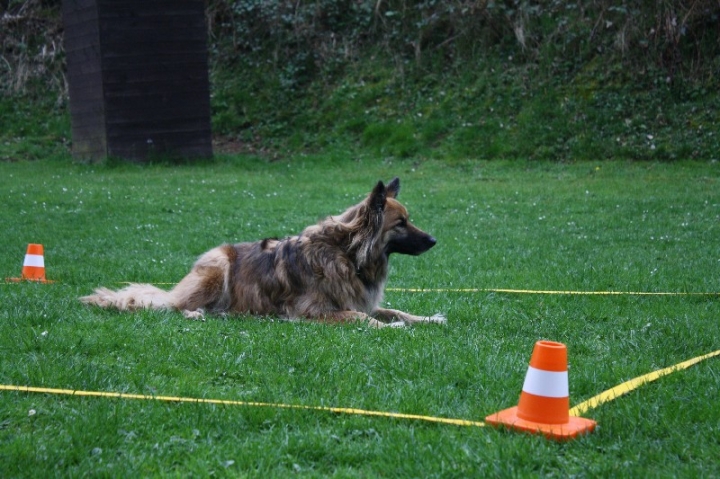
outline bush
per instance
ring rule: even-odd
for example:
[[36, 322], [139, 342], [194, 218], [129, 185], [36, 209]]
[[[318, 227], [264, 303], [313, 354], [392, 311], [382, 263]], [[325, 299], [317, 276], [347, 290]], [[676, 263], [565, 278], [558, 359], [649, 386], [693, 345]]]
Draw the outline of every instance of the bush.
[[[618, 2], [614, 0], [546, 1], [510, 0], [210, 0], [206, 6], [210, 31], [213, 132], [259, 147], [255, 149], [367, 148], [375, 154], [403, 157], [431, 154], [444, 157], [564, 159], [622, 157], [637, 159], [715, 158], [719, 140], [714, 127], [720, 119], [720, 98], [717, 87], [720, 64], [720, 2], [708, 0]], [[11, 99], [3, 103], [4, 120], [16, 132], [67, 114], [59, 0], [10, 0], [0, 17], [0, 95]], [[13, 103], [26, 103], [28, 108], [12, 108]]]
[[631, 67], [630, 74], [640, 74], [650, 68], [661, 68], [671, 80], [678, 78], [701, 78], [712, 70], [718, 57], [720, 32], [720, 3], [710, 0], [701, 0], [619, 3], [613, 0], [584, 0], [579, 2], [511, 0], [496, 1], [480, 0], [320, 0], [314, 1], [212, 0], [208, 9], [218, 61], [233, 63], [241, 55], [246, 62], [272, 63], [284, 79], [287, 88], [293, 88], [321, 74], [330, 74], [349, 62], [359, 59], [370, 48], [396, 60], [399, 69], [407, 61], [437, 69], [439, 57], [443, 66], [456, 65], [498, 48], [525, 62], [538, 62], [551, 72], [577, 70], [597, 57], [604, 58], [606, 64], [618, 61]]

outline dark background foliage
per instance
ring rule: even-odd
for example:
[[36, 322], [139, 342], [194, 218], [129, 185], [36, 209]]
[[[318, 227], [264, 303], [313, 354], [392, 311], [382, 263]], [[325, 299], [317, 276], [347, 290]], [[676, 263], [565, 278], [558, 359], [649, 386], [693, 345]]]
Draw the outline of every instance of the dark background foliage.
[[718, 40], [720, 32], [720, 2], [712, 0], [641, 2], [619, 2], [610, 0], [546, 1], [427, 0], [423, 1], [391, 0], [364, 1], [360, 0], [289, 1], [244, 0], [235, 2], [211, 1], [208, 10], [219, 61], [232, 61], [240, 53], [271, 61], [280, 69], [293, 65], [298, 73], [308, 76], [360, 58], [369, 49], [401, 61], [411, 59], [418, 65], [437, 68], [438, 55], [443, 67], [499, 52], [517, 55], [519, 61], [541, 64], [553, 73], [579, 67], [599, 57], [609, 64], [619, 62], [630, 68], [630, 74], [642, 74], [653, 67], [664, 70], [671, 79], [678, 77], [700, 79], [717, 66]]
[[[318, 1], [208, 0], [207, 19], [210, 34], [213, 123], [215, 134], [224, 144], [254, 151], [316, 149], [335, 146], [366, 149], [380, 155], [498, 158], [597, 158], [670, 159], [692, 157], [715, 159], [717, 150], [718, 90], [720, 71], [720, 0], [659, 1], [655, 2], [596, 0], [558, 1], [488, 0], [322, 0]], [[62, 120], [55, 131], [37, 130], [31, 110], [66, 117], [67, 91], [66, 87], [59, 0], [6, 0], [0, 4], [0, 108], [6, 118], [5, 132], [61, 137]], [[26, 115], [26, 124], [19, 130], [17, 119]]]

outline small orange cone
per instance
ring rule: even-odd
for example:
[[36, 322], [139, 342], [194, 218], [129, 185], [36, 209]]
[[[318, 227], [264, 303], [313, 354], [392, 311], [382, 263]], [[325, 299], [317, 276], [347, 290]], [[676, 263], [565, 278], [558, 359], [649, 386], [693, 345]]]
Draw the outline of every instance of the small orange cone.
[[520, 397], [518, 406], [498, 412], [487, 417], [485, 422], [496, 427], [503, 426], [522, 431], [543, 435], [548, 438], [561, 441], [574, 438], [580, 434], [591, 432], [597, 426], [595, 421], [579, 417], [569, 416], [569, 393], [567, 363], [567, 349], [564, 344], [550, 341], [538, 341], [535, 345]]
[[27, 252], [24, 259], [21, 278], [7, 278], [8, 280], [16, 282], [23, 281], [35, 281], [44, 283], [53, 282], [46, 279], [45, 272], [43, 244], [29, 244], [27, 248]]

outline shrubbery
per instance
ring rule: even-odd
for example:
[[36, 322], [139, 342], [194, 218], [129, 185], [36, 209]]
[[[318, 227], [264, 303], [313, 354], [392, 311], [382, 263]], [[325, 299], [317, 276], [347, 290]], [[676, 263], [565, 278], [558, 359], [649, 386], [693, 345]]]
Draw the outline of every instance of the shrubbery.
[[[330, 0], [310, 2], [248, 0], [239, 2], [213, 1], [208, 10], [214, 37], [216, 130], [250, 142], [259, 137], [285, 142], [292, 131], [292, 146], [323, 147], [331, 142], [346, 141], [387, 156], [510, 157], [563, 159], [620, 157], [666, 159], [713, 156], [719, 145], [714, 129], [719, 98], [711, 85], [717, 85], [720, 63], [720, 3], [709, 1], [618, 2], [605, 0], [571, 2], [477, 1]], [[232, 100], [242, 90], [243, 101]]]
[[208, 8], [217, 60], [232, 63], [241, 55], [251, 62], [272, 64], [286, 75], [286, 86], [312, 78], [320, 72], [332, 72], [334, 68], [362, 58], [366, 53], [383, 54], [401, 63], [408, 60], [432, 70], [502, 52], [526, 63], [538, 63], [549, 72], [573, 70], [597, 59], [606, 64], [622, 63], [630, 68], [629, 77], [653, 69], [663, 70], [669, 79], [700, 79], [718, 67], [718, 39], [720, 35], [720, 3], [710, 0], [643, 2], [618, 2], [613, 0], [549, 1], [506, 0], [502, 1], [474, 0], [320, 0], [316, 1], [258, 0], [212, 0]]
[[[218, 135], [268, 148], [369, 148], [373, 153], [391, 156], [502, 157], [575, 159], [615, 157], [668, 159], [690, 157], [713, 158], [720, 145], [714, 125], [718, 123], [720, 72], [720, 2], [708, 0], [641, 2], [602, 0], [559, 1], [410, 0], [209, 0], [207, 8], [212, 64], [214, 130]], [[66, 101], [59, 0], [10, 0], [1, 15], [0, 88], [5, 106], [9, 98], [40, 92], [44, 105]]]

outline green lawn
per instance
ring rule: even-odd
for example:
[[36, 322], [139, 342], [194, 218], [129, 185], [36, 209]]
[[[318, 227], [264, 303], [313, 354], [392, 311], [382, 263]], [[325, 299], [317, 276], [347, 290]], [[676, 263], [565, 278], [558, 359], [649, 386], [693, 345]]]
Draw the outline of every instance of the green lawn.
[[[98, 286], [120, 287], [126, 281], [165, 283], [179, 281], [199, 254], [219, 244], [293, 234], [322, 217], [340, 212], [363, 197], [378, 179], [402, 178], [401, 199], [415, 224], [436, 236], [439, 245], [420, 257], [393, 257], [388, 284], [390, 288], [500, 288], [546, 290], [720, 293], [720, 163], [595, 163], [461, 162], [446, 164], [429, 160], [383, 160], [331, 155], [294, 157], [269, 163], [253, 158], [227, 157], [199, 166], [86, 166], [63, 159], [0, 163], [0, 276], [19, 276], [27, 243], [43, 243], [49, 284], [0, 284], [0, 384], [80, 390], [355, 408], [476, 420], [516, 404], [534, 343], [541, 338], [564, 342], [569, 350], [571, 405], [632, 378], [720, 348], [720, 296], [587, 296], [474, 292], [386, 292], [385, 305], [419, 314], [446, 313], [448, 325], [376, 330], [354, 325], [336, 327], [245, 318], [210, 318], [202, 324], [170, 312], [121, 313], [85, 307], [75, 299]], [[596, 432], [566, 444], [495, 429], [286, 409], [62, 396], [0, 391], [0, 477], [134, 477], [145, 476], [296, 477], [530, 477], [534, 476], [713, 477], [720, 475], [720, 364], [716, 357], [666, 377], [586, 413], [599, 423]]]

